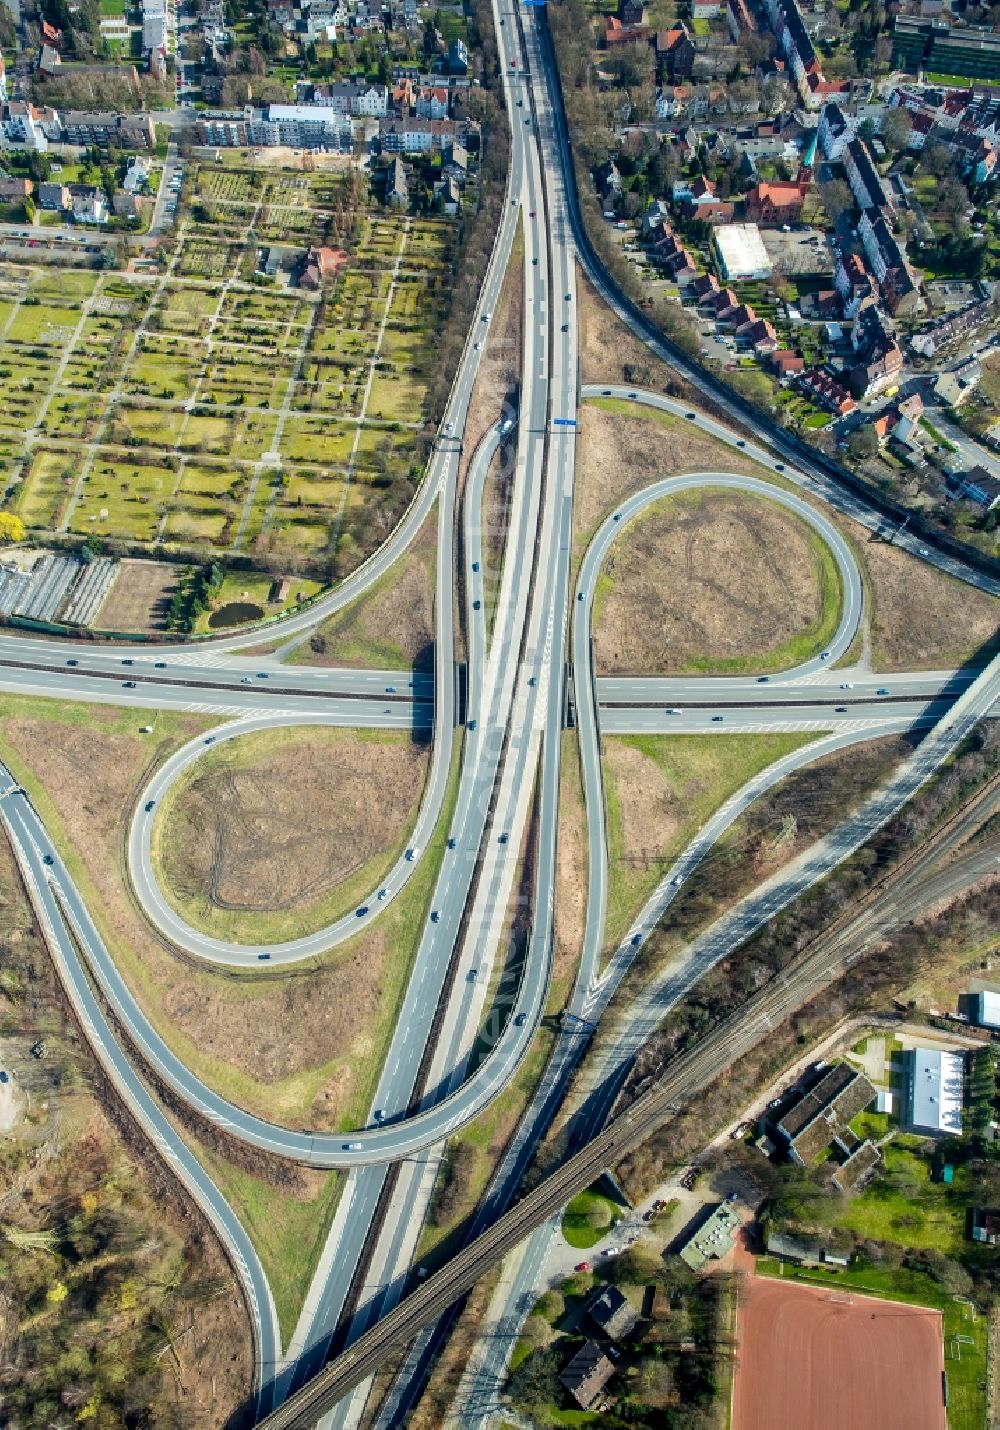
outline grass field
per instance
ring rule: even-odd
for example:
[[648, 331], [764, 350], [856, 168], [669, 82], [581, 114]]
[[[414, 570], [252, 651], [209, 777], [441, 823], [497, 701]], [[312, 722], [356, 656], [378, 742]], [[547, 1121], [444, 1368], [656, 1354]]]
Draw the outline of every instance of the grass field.
[[[561, 1226], [562, 1235], [570, 1246], [583, 1250], [591, 1248], [607, 1234], [620, 1211], [611, 1200], [592, 1189], [587, 1189], [572, 1199], [564, 1211]], [[591, 1217], [596, 1220], [599, 1215], [602, 1219], [597, 1226], [592, 1225]]]
[[604, 940], [606, 949], [615, 948], [675, 857], [715, 809], [754, 776], [786, 754], [816, 739], [811, 733], [738, 736], [622, 736], [605, 738], [604, 781], [609, 863], [608, 909]]

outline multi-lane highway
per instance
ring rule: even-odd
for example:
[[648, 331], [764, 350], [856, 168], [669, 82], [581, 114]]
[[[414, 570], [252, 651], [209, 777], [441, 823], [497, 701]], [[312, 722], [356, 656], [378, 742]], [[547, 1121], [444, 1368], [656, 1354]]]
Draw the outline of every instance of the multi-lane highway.
[[[177, 648], [0, 639], [0, 689], [157, 708], [208, 709], [231, 719], [178, 751], [141, 793], [129, 838], [129, 864], [138, 901], [165, 936], [194, 955], [229, 964], [277, 964], [319, 955], [372, 922], [404, 887], [438, 833], [447, 834], [400, 1014], [366, 1127], [345, 1137], [284, 1128], [247, 1114], [192, 1076], [145, 1019], [39, 818], [20, 792], [0, 795], [0, 809], [63, 978], [89, 1037], [125, 1099], [218, 1228], [245, 1286], [257, 1338], [260, 1382], [280, 1397], [319, 1366], [337, 1323], [352, 1341], [393, 1308], [403, 1291], [444, 1142], [508, 1085], [530, 1045], [547, 996], [551, 960], [558, 798], [569, 634], [572, 623], [574, 709], [580, 739], [590, 855], [587, 926], [569, 1023], [475, 1222], [483, 1233], [505, 1208], [579, 1061], [586, 1030], [598, 1021], [645, 938], [710, 846], [749, 803], [785, 775], [832, 748], [920, 724], [931, 730], [915, 755], [869, 803], [695, 944], [687, 962], [650, 986], [617, 1045], [620, 1067], [681, 989], [855, 847], [933, 772], [998, 698], [997, 671], [880, 677], [830, 668], [850, 647], [861, 620], [864, 590], [849, 546], [820, 508], [827, 503], [878, 530], [885, 520], [799, 444], [762, 426], [774, 449], [653, 392], [613, 387], [582, 392], [652, 404], [712, 434], [782, 477], [784, 487], [721, 471], [669, 478], [628, 499], [605, 521], [585, 554], [576, 589], [570, 592], [577, 392], [576, 260], [625, 320], [691, 379], [690, 363], [649, 332], [596, 264], [580, 225], [560, 97], [540, 11], [508, 9], [495, 0], [496, 31], [513, 144], [502, 223], [427, 477], [394, 535], [346, 583], [273, 629], [291, 648], [323, 619], [367, 590], [394, 562], [438, 503], [434, 675], [292, 668], [275, 658], [240, 655], [262, 642], [260, 629]], [[234, 945], [205, 936], [182, 921], [156, 887], [149, 839], [163, 794], [208, 748], [264, 725], [315, 723], [404, 727], [432, 723], [434, 753], [408, 851], [353, 912], [314, 934], [274, 946]], [[649, 504], [675, 491], [705, 486], [738, 488], [786, 506], [818, 532], [834, 554], [842, 589], [840, 621], [828, 649], [797, 668], [761, 680], [596, 679], [590, 656], [591, 593], [612, 541]], [[722, 732], [803, 728], [829, 734], [764, 772], [718, 811], [677, 860], [601, 973], [607, 864], [599, 735], [629, 730]], [[140, 1059], [194, 1111], [250, 1144], [308, 1164], [351, 1169], [301, 1318], [282, 1356], [267, 1282], [242, 1228], [158, 1111], [97, 1005], [93, 984]], [[490, 329], [519, 218], [524, 229], [522, 371], [518, 416], [504, 412], [470, 459], [464, 487], [462, 572], [455, 558], [461, 444], [482, 344]], [[530, 934], [519, 985], [491, 1054], [474, 1068], [469, 1057], [488, 1008], [494, 967], [504, 956], [503, 929], [530, 822], [534, 876]], [[487, 632], [480, 525], [485, 475], [501, 441], [513, 463], [509, 530], [492, 631]], [[456, 731], [454, 591], [462, 588], [468, 676], [464, 730]], [[1000, 591], [1000, 582], [904, 535], [897, 542], [984, 589]], [[421, 1372], [418, 1354], [390, 1401], [390, 1419], [401, 1415]], [[446, 832], [441, 827], [456, 741], [460, 769]], [[332, 1423], [346, 1428], [360, 1415], [363, 1393], [340, 1406]], [[717, 385], [695, 370], [696, 385], [717, 400]]]

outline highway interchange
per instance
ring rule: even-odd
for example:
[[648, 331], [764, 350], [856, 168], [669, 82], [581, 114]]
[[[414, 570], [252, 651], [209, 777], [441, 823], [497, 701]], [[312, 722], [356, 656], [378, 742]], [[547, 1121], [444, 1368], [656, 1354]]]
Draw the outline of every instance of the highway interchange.
[[[518, 12], [494, 3], [513, 147], [503, 219], [430, 468], [404, 520], [382, 548], [348, 580], [274, 631], [291, 645], [372, 587], [437, 507], [435, 674], [308, 669], [239, 653], [261, 644], [260, 630], [187, 646], [100, 645], [0, 637], [0, 690], [218, 714], [223, 723], [175, 753], [138, 797], [127, 849], [133, 888], [150, 920], [195, 958], [253, 968], [318, 956], [372, 921], [406, 885], [447, 813], [447, 834], [428, 918], [367, 1126], [344, 1137], [277, 1127], [228, 1103], [187, 1070], [145, 1019], [34, 807], [5, 770], [0, 810], [64, 985], [113, 1084], [219, 1231], [245, 1287], [254, 1326], [262, 1413], [318, 1367], [345, 1313], [351, 1340], [401, 1297], [444, 1143], [506, 1087], [530, 1045], [545, 1004], [550, 974], [560, 759], [572, 635], [572, 690], [587, 808], [589, 855], [587, 929], [569, 1011], [581, 1024], [596, 1024], [641, 944], [714, 840], [763, 790], [811, 760], [852, 742], [925, 724], [930, 732], [910, 761], [848, 822], [740, 904], [687, 951], [685, 964], [651, 986], [616, 1046], [620, 1068], [681, 991], [890, 817], [1000, 697], [997, 671], [879, 677], [830, 668], [852, 646], [862, 614], [863, 590], [851, 549], [816, 503], [821, 500], [881, 531], [886, 521], [782, 441], [773, 450], [658, 394], [617, 387], [577, 390], [576, 262], [632, 327], [635, 319], [593, 263], [582, 240], [560, 101], [537, 9]], [[432, 722], [431, 765], [408, 849], [357, 908], [326, 928], [273, 947], [222, 943], [183, 923], [158, 889], [150, 853], [150, 832], [167, 785], [211, 747], [263, 726], [324, 723], [401, 728]], [[835, 556], [842, 585], [841, 620], [826, 654], [766, 680], [596, 680], [588, 657], [592, 591], [610, 544], [638, 513], [667, 493], [695, 487], [737, 488], [779, 502], [817, 529]], [[763, 773], [714, 815], [664, 878], [600, 976], [607, 865], [599, 733], [750, 730], [801, 729], [830, 732]], [[93, 993], [92, 978], [139, 1059], [192, 1108], [237, 1138], [308, 1164], [350, 1169], [300, 1324], [283, 1349], [266, 1276], [244, 1230], [145, 1087]], [[576, 427], [580, 398], [607, 395], [661, 407], [781, 474], [783, 487], [720, 471], [667, 478], [624, 502], [596, 533], [570, 590]], [[469, 460], [460, 516], [468, 684], [464, 727], [457, 724], [454, 627], [461, 442], [481, 352], [521, 219], [524, 240], [525, 314], [519, 411], [503, 413]], [[470, 1075], [468, 1057], [482, 1021], [526, 830], [534, 812], [535, 870], [531, 930], [520, 986], [493, 1050]], [[503, 1210], [566, 1088], [586, 1041], [571, 1031], [559, 1038], [540, 1087], [494, 1178], [474, 1231]], [[510, 527], [492, 633], [487, 633], [483, 594], [482, 489], [490, 462], [502, 444], [514, 471]], [[898, 544], [996, 595], [999, 584], [903, 532]], [[392, 1392], [389, 1420], [402, 1414], [423, 1373], [419, 1354]], [[362, 1389], [322, 1423], [356, 1424], [365, 1399]], [[460, 764], [451, 807], [447, 792], [456, 749]]]

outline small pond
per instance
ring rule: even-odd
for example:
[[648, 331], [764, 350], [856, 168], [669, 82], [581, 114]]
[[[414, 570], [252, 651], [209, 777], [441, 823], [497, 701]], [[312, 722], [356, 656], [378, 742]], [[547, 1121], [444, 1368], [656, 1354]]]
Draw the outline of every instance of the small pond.
[[209, 617], [208, 624], [209, 628], [215, 630], [229, 628], [260, 619], [264, 614], [263, 608], [253, 602], [238, 601], [228, 603], [212, 613]]

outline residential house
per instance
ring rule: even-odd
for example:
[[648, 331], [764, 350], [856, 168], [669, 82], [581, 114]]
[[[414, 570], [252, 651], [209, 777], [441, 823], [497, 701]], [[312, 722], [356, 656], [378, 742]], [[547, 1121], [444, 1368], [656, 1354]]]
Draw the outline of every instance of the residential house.
[[991, 511], [1000, 506], [1000, 481], [989, 472], [979, 463], [966, 471], [953, 473], [949, 476], [948, 483], [953, 495], [969, 500], [987, 511]]
[[977, 1242], [993, 1246], [1000, 1244], [1000, 1211], [982, 1208], [973, 1208], [970, 1217], [970, 1233], [971, 1239]]
[[970, 360], [957, 367], [939, 374], [934, 384], [934, 394], [950, 407], [957, 407], [968, 398], [978, 385], [981, 378], [981, 369], [978, 361]]
[[43, 182], [38, 185], [37, 199], [39, 208], [48, 211], [69, 211], [72, 206], [72, 196], [68, 187], [64, 184], [56, 182]]
[[846, 388], [822, 367], [805, 370], [799, 377], [799, 386], [805, 391], [821, 406], [837, 416], [842, 416], [856, 409], [857, 404]]
[[649, 37], [649, 29], [643, 25], [624, 26], [620, 20], [614, 16], [605, 17], [602, 41], [604, 48], [613, 48], [627, 44], [648, 42]]
[[33, 184], [30, 179], [22, 178], [7, 178], [0, 179], [0, 203], [8, 204], [21, 203], [27, 198], [31, 197], [33, 190]]
[[444, 213], [450, 216], [454, 216], [458, 213], [461, 203], [461, 187], [454, 175], [449, 174], [434, 185], [435, 198], [439, 202]]
[[467, 176], [469, 161], [469, 155], [466, 147], [454, 138], [445, 148], [443, 158], [443, 172], [463, 185]]
[[721, 0], [692, 0], [691, 7], [692, 20], [706, 20], [714, 18], [721, 14], [722, 6]]
[[614, 1363], [594, 1341], [588, 1340], [561, 1373], [559, 1379], [582, 1410], [589, 1410], [601, 1391], [615, 1373]]
[[867, 400], [876, 395], [897, 380], [903, 366], [903, 355], [897, 343], [893, 341], [889, 347], [883, 351], [870, 354], [861, 362], [851, 367], [848, 373], [848, 384], [853, 395], [858, 399]]
[[773, 225], [798, 222], [801, 217], [804, 201], [805, 186], [797, 183], [765, 182], [754, 186], [745, 194], [745, 205], [749, 217], [758, 223]]
[[645, 16], [643, 0], [619, 0], [617, 11], [617, 16], [623, 26], [631, 26], [643, 24]]
[[868, 147], [862, 139], [855, 136], [846, 144], [843, 155], [845, 171], [857, 205], [862, 210], [876, 209], [894, 214], [894, 208], [888, 193], [878, 173]]
[[636, 1312], [629, 1301], [616, 1286], [606, 1285], [597, 1291], [587, 1304], [586, 1315], [598, 1331], [612, 1340], [621, 1340], [633, 1330], [639, 1318]]
[[456, 38], [448, 45], [447, 62], [448, 73], [452, 75], [466, 75], [469, 70], [469, 59], [467, 46], [463, 40]]
[[406, 208], [409, 204], [409, 194], [405, 168], [401, 159], [397, 155], [390, 164], [386, 172], [385, 201], [387, 205], [399, 208]]
[[834, 102], [828, 102], [822, 109], [817, 130], [819, 147], [824, 157], [829, 161], [836, 161], [841, 159], [847, 146], [854, 137], [854, 121], [843, 113], [839, 105]]
[[771, 366], [779, 378], [785, 378], [797, 375], [804, 370], [805, 362], [802, 356], [789, 349], [781, 349], [770, 352], [769, 361]]
[[727, 0], [726, 9], [726, 18], [731, 37], [734, 43], [739, 44], [742, 34], [755, 31], [757, 27], [753, 16], [745, 0]]
[[109, 214], [107, 200], [103, 190], [86, 186], [71, 186], [71, 207], [74, 221], [85, 225], [99, 225], [107, 221]]
[[854, 318], [863, 302], [873, 297], [873, 282], [860, 255], [842, 253], [838, 260], [834, 276], [835, 287], [842, 300], [844, 316], [848, 318]]
[[658, 32], [656, 36], [656, 53], [658, 62], [663, 68], [670, 82], [675, 84], [690, 77], [695, 57], [695, 48], [684, 26], [680, 25], [673, 28]]
[[447, 118], [449, 113], [450, 93], [447, 88], [437, 87], [423, 87], [414, 92], [412, 106], [417, 117], [437, 120]]
[[115, 192], [112, 198], [112, 212], [117, 217], [122, 217], [131, 220], [138, 220], [141, 216], [141, 202], [136, 194], [123, 191]]
[[151, 172], [151, 161], [135, 155], [130, 161], [121, 185], [126, 192], [132, 194], [142, 191], [148, 186]]
[[665, 226], [669, 229], [670, 210], [662, 200], [653, 200], [647, 207], [641, 222], [641, 235], [647, 238], [652, 236]]

